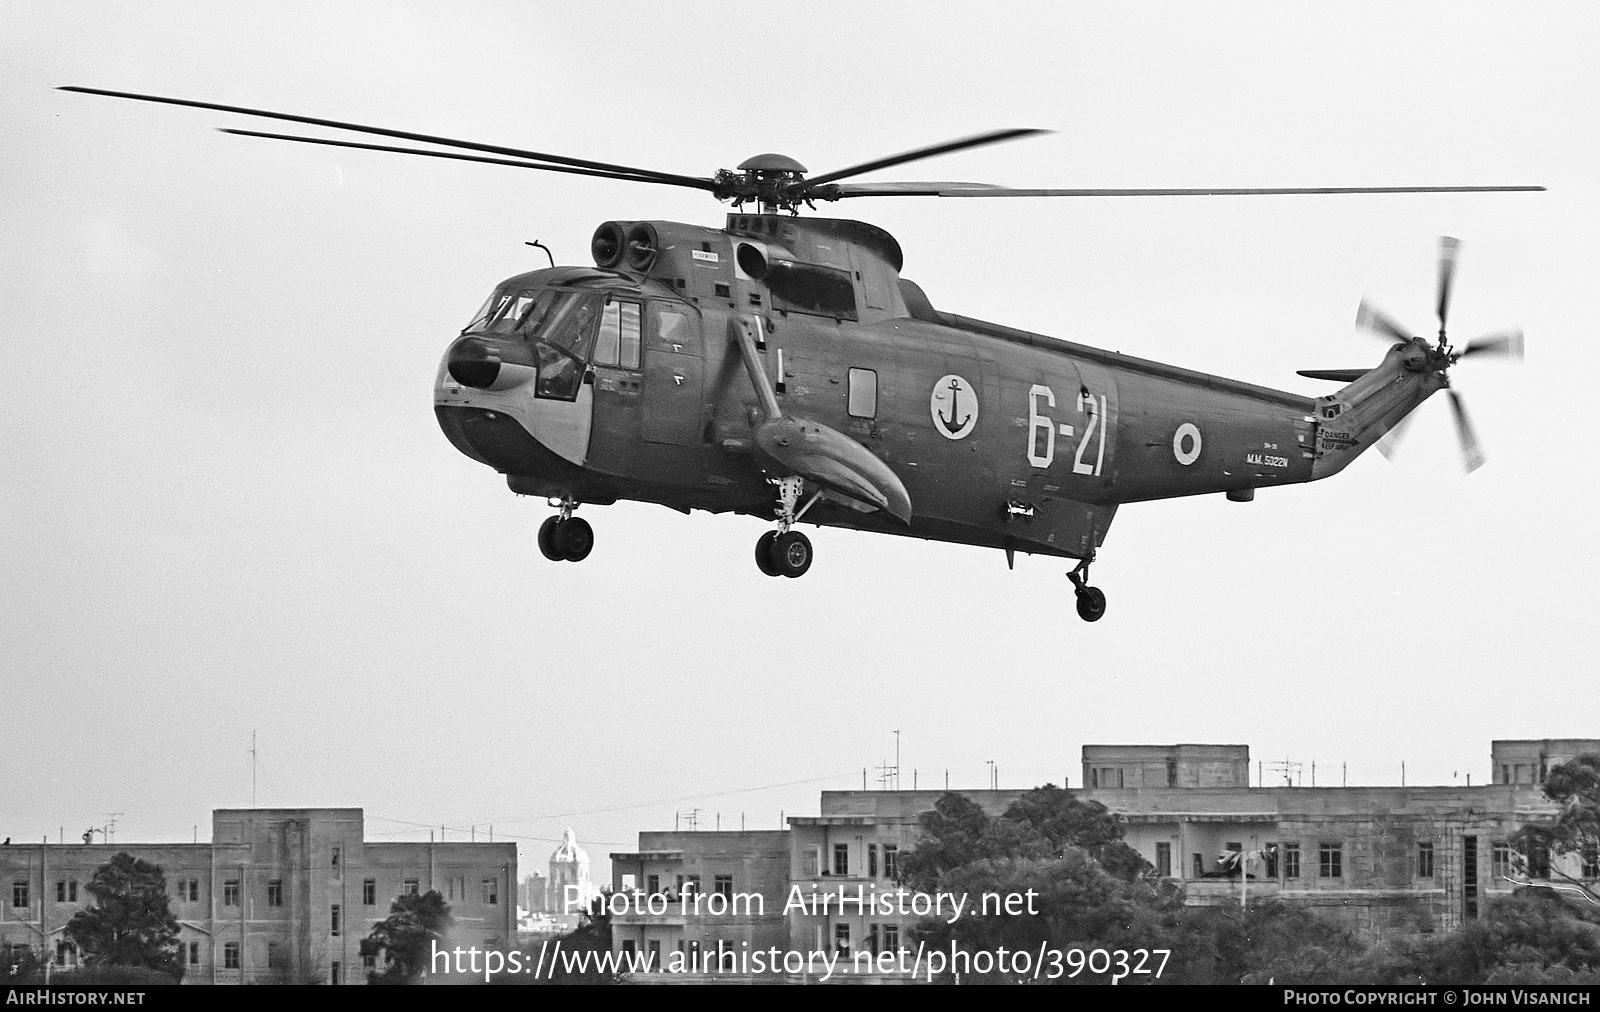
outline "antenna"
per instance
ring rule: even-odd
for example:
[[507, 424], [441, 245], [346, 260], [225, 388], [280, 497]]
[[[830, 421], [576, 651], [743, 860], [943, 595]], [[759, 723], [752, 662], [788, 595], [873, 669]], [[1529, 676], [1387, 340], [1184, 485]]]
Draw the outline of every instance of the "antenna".
[[107, 817], [106, 827], [101, 831], [104, 840], [108, 843], [115, 843], [116, 820], [126, 813], [118, 812], [105, 813]]
[[1265, 764], [1266, 769], [1270, 769], [1275, 773], [1281, 773], [1284, 777], [1284, 786], [1294, 787], [1296, 778], [1301, 774], [1303, 763], [1286, 758], [1283, 760]]
[[252, 796], [251, 809], [257, 808], [257, 748], [256, 743], [257, 733], [255, 729], [252, 729], [252, 742], [249, 752], [251, 757], [252, 787]]

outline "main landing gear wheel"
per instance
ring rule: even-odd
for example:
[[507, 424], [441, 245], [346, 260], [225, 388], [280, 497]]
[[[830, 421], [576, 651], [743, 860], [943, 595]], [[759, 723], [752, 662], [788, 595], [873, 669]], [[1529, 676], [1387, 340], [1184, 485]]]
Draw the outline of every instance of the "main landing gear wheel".
[[779, 535], [777, 531], [768, 531], [759, 538], [755, 547], [755, 561], [760, 571], [765, 575], [771, 577], [778, 577], [780, 573], [774, 561], [773, 552], [773, 544]]
[[549, 517], [541, 524], [537, 538], [540, 551], [548, 560], [578, 562], [585, 559], [592, 551], [594, 540], [592, 528], [587, 521], [577, 517], [563, 517], [558, 515]]
[[757, 540], [755, 551], [755, 557], [758, 568], [767, 576], [797, 578], [809, 570], [813, 557], [813, 550], [809, 538], [797, 531], [780, 532], [770, 531]]

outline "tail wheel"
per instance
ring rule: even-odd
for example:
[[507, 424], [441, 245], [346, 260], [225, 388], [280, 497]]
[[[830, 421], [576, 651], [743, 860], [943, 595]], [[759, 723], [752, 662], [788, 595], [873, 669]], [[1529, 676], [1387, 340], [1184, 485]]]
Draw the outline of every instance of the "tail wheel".
[[813, 554], [811, 543], [805, 535], [796, 530], [777, 535], [772, 544], [772, 560], [775, 567], [781, 575], [791, 578], [797, 578], [805, 573], [811, 565]]
[[559, 516], [553, 515], [544, 520], [538, 531], [537, 541], [540, 552], [547, 559], [551, 561], [562, 561], [564, 556], [558, 548], [557, 534], [561, 521]]
[[559, 522], [553, 541], [560, 552], [560, 557], [569, 562], [582, 562], [590, 553], [594, 544], [594, 535], [590, 524], [584, 519], [577, 517], [571, 517], [563, 522]]
[[756, 563], [760, 571], [765, 575], [771, 577], [778, 577], [780, 573], [774, 560], [773, 544], [778, 537], [778, 533], [774, 531], [768, 531], [761, 536], [756, 543], [754, 555]]
[[1084, 586], [1076, 592], [1076, 605], [1079, 616], [1086, 622], [1096, 622], [1104, 615], [1106, 608], [1106, 597], [1102, 591], [1094, 587]]

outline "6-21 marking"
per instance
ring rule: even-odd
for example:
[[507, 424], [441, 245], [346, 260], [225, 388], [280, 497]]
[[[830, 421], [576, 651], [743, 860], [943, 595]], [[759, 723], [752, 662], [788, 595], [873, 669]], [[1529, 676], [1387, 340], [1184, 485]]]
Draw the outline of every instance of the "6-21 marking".
[[[1031, 465], [1041, 468], [1051, 467], [1055, 457], [1057, 431], [1068, 440], [1075, 435], [1075, 426], [1058, 423], [1040, 410], [1040, 398], [1049, 409], [1056, 406], [1055, 394], [1047, 385], [1034, 384], [1029, 391], [1029, 418], [1027, 459]], [[1076, 409], [1087, 414], [1088, 422], [1079, 441], [1073, 465], [1073, 473], [1096, 476], [1102, 473], [1105, 447], [1107, 403], [1104, 395], [1097, 397], [1080, 388], [1076, 401]], [[1090, 449], [1092, 439], [1095, 443], [1093, 461], [1086, 457]]]

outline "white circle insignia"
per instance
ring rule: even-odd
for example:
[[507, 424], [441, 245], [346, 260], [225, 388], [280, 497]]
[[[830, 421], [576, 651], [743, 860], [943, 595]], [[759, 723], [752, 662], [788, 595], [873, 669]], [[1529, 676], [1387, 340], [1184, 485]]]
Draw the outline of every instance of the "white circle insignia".
[[968, 435], [975, 426], [979, 412], [978, 398], [972, 385], [961, 376], [950, 374], [942, 377], [935, 383], [930, 400], [930, 411], [936, 431], [947, 439], [958, 440]]
[[[1202, 440], [1200, 431], [1194, 424], [1186, 422], [1178, 427], [1174, 436], [1172, 446], [1175, 458], [1181, 465], [1188, 466], [1193, 464], [1198, 458], [1201, 452]], [[1190, 441], [1190, 448], [1185, 450], [1184, 445], [1186, 439]]]

